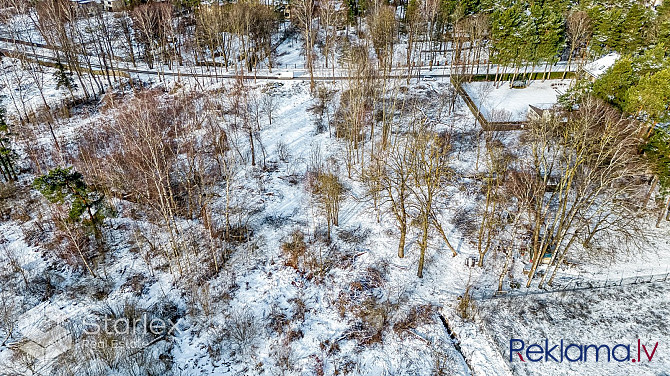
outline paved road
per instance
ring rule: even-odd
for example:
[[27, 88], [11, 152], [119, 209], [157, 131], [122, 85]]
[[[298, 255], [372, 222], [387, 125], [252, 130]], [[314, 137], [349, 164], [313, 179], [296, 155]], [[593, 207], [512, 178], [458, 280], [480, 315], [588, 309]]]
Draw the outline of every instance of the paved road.
[[[160, 71], [156, 69], [146, 69], [117, 65], [112, 70], [130, 75], [144, 75], [170, 77], [190, 77], [195, 78], [234, 79], [240, 77], [233, 73], [215, 73], [203, 66], [191, 67], [191, 71]], [[303, 68], [293, 70], [277, 70], [271, 73], [265, 70], [258, 74], [251, 74], [247, 73], [242, 76], [246, 79], [265, 80], [309, 80], [309, 72]], [[31, 58], [42, 64], [53, 64], [57, 62], [55, 57], [44, 52], [30, 51], [20, 51], [0, 45], [0, 53], [7, 56], [17, 57], [21, 56]], [[422, 77], [429, 80], [433, 77], [451, 77], [451, 71], [449, 67], [441, 66], [433, 66], [432, 71], [428, 65], [420, 67], [414, 67], [411, 77], [415, 78]], [[337, 70], [333, 73], [332, 69], [319, 69], [314, 72], [314, 80], [340, 80], [349, 79], [345, 71]], [[407, 67], [395, 67], [385, 78], [407, 78]], [[32, 46], [36, 49], [51, 50], [48, 46], [24, 41], [19, 41], [15, 43]], [[110, 68], [99, 63], [91, 62], [89, 67], [103, 71]], [[553, 66], [553, 72], [561, 72], [568, 69], [565, 65]], [[487, 65], [478, 65], [476, 69], [481, 74], [486, 73]], [[544, 66], [535, 66], [531, 72], [544, 72]], [[11, 39], [0, 37], [0, 41], [11, 44], [16, 42]], [[89, 63], [81, 64], [82, 70], [88, 70]], [[490, 66], [488, 72], [495, 72], [495, 66]], [[199, 68], [202, 72], [195, 72]], [[463, 67], [458, 67], [459, 71]], [[512, 68], [506, 70], [512, 71]]]

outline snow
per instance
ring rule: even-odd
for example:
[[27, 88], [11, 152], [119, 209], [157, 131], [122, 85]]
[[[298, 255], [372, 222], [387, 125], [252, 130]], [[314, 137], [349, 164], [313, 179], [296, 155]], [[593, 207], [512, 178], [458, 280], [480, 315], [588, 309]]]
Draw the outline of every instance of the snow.
[[497, 86], [492, 82], [488, 81], [463, 83], [463, 88], [487, 121], [496, 122], [521, 122], [526, 120], [530, 105], [543, 109], [547, 108], [557, 103], [557, 97], [569, 87], [571, 80], [550, 80], [540, 81], [529, 81], [528, 86], [523, 88], [512, 88], [505, 81]]
[[598, 78], [604, 73], [612, 66], [613, 66], [620, 57], [620, 55], [616, 52], [612, 52], [590, 63], [586, 64], [583, 68], [583, 70], [594, 78]]
[[[539, 364], [509, 364], [504, 348], [511, 335], [531, 340], [568, 338], [588, 342], [631, 341], [638, 336], [665, 344], [670, 342], [667, 319], [670, 296], [668, 286], [659, 282], [625, 288], [479, 300], [475, 321], [462, 320], [456, 312], [457, 299], [469, 284], [480, 287], [476, 292], [485, 297], [494, 287], [489, 274], [499, 260], [487, 259], [484, 269], [467, 267], [465, 261], [478, 255], [476, 247], [454, 223], [456, 213], [474, 211], [482, 198], [471, 178], [464, 178], [453, 184], [438, 211], [446, 232], [459, 253], [455, 258], [436, 235], [430, 239], [423, 280], [415, 277], [418, 235], [413, 231], [408, 235], [405, 259], [396, 257], [398, 236], [389, 212], [376, 212], [367, 200], [364, 182], [347, 178], [345, 165], [336, 166], [348, 190], [340, 211], [340, 225], [333, 231], [334, 243], [328, 246], [317, 237], [324, 224], [313, 199], [303, 184], [313, 151], [320, 150], [323, 160], [346, 153], [344, 142], [315, 131], [313, 115], [307, 110], [314, 103], [307, 83], [296, 80], [246, 81], [257, 95], [270, 84], [279, 103], [272, 124], [262, 118], [258, 136], [276, 170], [269, 171], [243, 164], [233, 179], [235, 199], [245, 204], [255, 234], [253, 241], [233, 248], [221, 272], [207, 279], [176, 278], [168, 272], [158, 256], [144, 253], [142, 246], [133, 243], [127, 229], [155, 226], [141, 219], [129, 219], [134, 204], [114, 199], [119, 215], [108, 220], [113, 237], [104, 272], [111, 284], [107, 295], [96, 297], [85, 289], [97, 281], [69, 271], [57, 262], [49, 244], [28, 244], [25, 233], [37, 219], [2, 221], [0, 231], [5, 240], [0, 255], [3, 276], [10, 275], [14, 285], [21, 282], [8, 265], [10, 252], [31, 281], [55, 269], [64, 278], [47, 302], [40, 302], [37, 295], [25, 290], [20, 303], [21, 318], [13, 341], [24, 335], [23, 329], [40, 324], [45, 312], [66, 312], [68, 316], [82, 316], [103, 305], [117, 305], [133, 297], [147, 308], [166, 299], [188, 314], [178, 319], [179, 332], [171, 340], [174, 374], [195, 375], [278, 374], [313, 375], [321, 365], [326, 376], [347, 369], [351, 375], [431, 375], [437, 358], [448, 364], [447, 375], [542, 375], [584, 372], [594, 375], [625, 374], [662, 374], [670, 365], [667, 352], [659, 351], [658, 361], [635, 366]], [[452, 165], [457, 174], [471, 176], [483, 168], [478, 124], [460, 97], [453, 115], [438, 115], [440, 96], [451, 86], [444, 80], [408, 84], [406, 97], [422, 104], [423, 115], [441, 131], [454, 130], [456, 142]], [[463, 87], [490, 121], [504, 111], [511, 120], [524, 121], [530, 104], [543, 109], [556, 102], [557, 95], [568, 87], [569, 80], [532, 81], [528, 88], [511, 90], [505, 82], [497, 88], [488, 82], [472, 82]], [[557, 282], [578, 276], [595, 281], [611, 278], [663, 273], [670, 264], [668, 229], [666, 224], [652, 234], [649, 249], [613, 260], [594, 257], [574, 269], [560, 271]], [[415, 328], [399, 334], [387, 328], [380, 342], [364, 345], [347, 336], [360, 320], [356, 313], [368, 297], [389, 305], [389, 322], [404, 318], [412, 307], [429, 304], [448, 320], [460, 344], [460, 353], [436, 314]], [[304, 232], [315, 254], [331, 262], [321, 278], [287, 267], [280, 246], [296, 228]], [[20, 94], [10, 87], [24, 75], [14, 60], [4, 59], [7, 74], [2, 99], [14, 116], [10, 98], [22, 95], [32, 108], [41, 105], [35, 86], [28, 80]], [[58, 138], [72, 142], [88, 129], [110, 119], [113, 114], [77, 114], [55, 127]], [[260, 329], [247, 347], [239, 346], [221, 334], [239, 313], [248, 313]], [[168, 81], [171, 94], [190, 90], [226, 92], [230, 83], [216, 83], [203, 87], [187, 78], [180, 78], [180, 86]], [[280, 64], [298, 66], [303, 61], [296, 43], [286, 42], [277, 50]], [[368, 277], [371, 269], [383, 275], [381, 286], [352, 294], [352, 285]], [[272, 316], [279, 313], [291, 320], [286, 329], [296, 336], [289, 341], [287, 333], [279, 334], [271, 327]], [[64, 95], [49, 78], [46, 86], [47, 100], [55, 102]], [[244, 134], [229, 135], [244, 157], [250, 155]], [[13, 351], [0, 346], [0, 364], [9, 364]], [[278, 160], [278, 143], [285, 144], [290, 154], [287, 162]], [[206, 290], [211, 298], [206, 312], [196, 292]], [[142, 278], [143, 287], [138, 291], [128, 286], [134, 275]], [[284, 352], [292, 369], [285, 369], [278, 360]], [[505, 143], [512, 145], [517, 134], [511, 134]], [[48, 136], [33, 141], [49, 145]], [[323, 83], [341, 91], [342, 84]], [[342, 302], [342, 296], [349, 297], [351, 305]], [[18, 287], [3, 289], [9, 295]], [[586, 317], [579, 309], [592, 311]]]
[[[401, 319], [412, 305], [429, 304], [437, 307], [454, 298], [460, 291], [459, 281], [467, 277], [460, 271], [455, 279], [442, 273], [452, 260], [440, 256], [445, 248], [437, 243], [429, 251], [425, 279], [416, 282], [414, 275], [418, 254], [408, 251], [406, 259], [396, 259], [396, 240], [388, 235], [395, 229], [387, 217], [377, 224], [374, 213], [363, 199], [366, 188], [356, 181], [346, 181], [350, 191], [342, 205], [340, 226], [334, 233], [344, 231], [359, 234], [362, 241], [353, 245], [337, 240], [337, 248], [322, 248], [323, 258], [350, 260], [330, 270], [321, 282], [315, 283], [291, 268], [285, 267], [279, 246], [295, 228], [301, 228], [310, 236], [324, 225], [315, 211], [314, 203], [302, 185], [293, 185], [283, 177], [294, 174], [304, 177], [312, 151], [320, 148], [324, 160], [343, 151], [343, 144], [324, 133], [317, 134], [308, 108], [312, 103], [308, 83], [277, 81], [274, 92], [280, 102], [271, 126], [264, 120], [260, 137], [269, 153], [268, 159], [276, 161], [276, 143], [287, 144], [290, 155], [288, 163], [280, 162], [277, 172], [263, 175], [251, 167], [240, 170], [234, 190], [241, 200], [246, 201], [250, 211], [259, 213], [252, 217], [251, 225], [258, 230], [252, 247], [234, 252], [228, 262], [229, 268], [207, 283], [211, 294], [231, 293], [232, 300], [216, 304], [215, 312], [247, 311], [263, 329], [251, 345], [249, 362], [230, 354], [236, 351], [233, 344], [212, 342], [215, 337], [206, 327], [225, 328], [229, 319], [226, 315], [216, 314], [208, 318], [198, 316], [181, 319], [179, 324], [183, 331], [174, 337], [175, 368], [186, 374], [215, 374], [222, 375], [242, 373], [256, 362], [264, 364], [265, 371], [256, 370], [257, 374], [274, 374], [277, 350], [286, 345], [265, 325], [274, 309], [291, 317], [296, 313], [296, 300], [305, 304], [304, 320], [291, 323], [291, 329], [303, 333], [287, 347], [297, 374], [304, 374], [322, 362], [326, 374], [333, 374], [338, 369], [351, 362], [353, 374], [398, 374], [429, 375], [432, 367], [432, 354], [438, 352], [449, 361], [451, 374], [468, 375], [469, 371], [437, 318], [417, 328], [406, 338], [400, 339], [391, 330], [382, 343], [363, 348], [353, 340], [345, 339], [355, 316], [349, 311], [342, 317], [336, 307], [340, 294], [349, 292], [349, 284], [366, 277], [367, 269], [388, 265], [385, 285], [373, 292], [387, 297], [392, 304], [401, 304], [398, 310], [392, 313], [393, 320]], [[127, 247], [122, 237], [115, 245], [114, 261], [104, 272], [114, 280], [111, 292], [102, 304], [116, 305], [133, 295], [123, 287], [132, 275], [157, 276], [146, 280], [147, 286], [141, 293], [142, 306], [149, 306], [163, 299], [173, 300], [186, 310], [186, 304], [169, 273], [158, 272], [158, 263], [148, 268], [141, 255]], [[73, 120], [70, 126], [56, 129], [59, 136], [67, 138], [79, 137], [75, 130], [93, 126], [100, 114]], [[110, 227], [120, 230], [129, 223], [122, 210], [117, 218], [110, 219]], [[78, 309], [86, 311], [101, 304], [79, 295]], [[324, 343], [337, 343], [339, 353], [327, 357], [319, 348]], [[53, 298], [54, 303], [64, 307], [72, 304], [72, 296], [60, 294]], [[223, 352], [223, 362], [212, 358], [206, 348], [212, 346], [220, 346]], [[23, 249], [22, 237], [18, 234], [8, 238], [14, 248]], [[42, 268], [48, 268], [48, 260], [21, 261], [26, 269], [30, 262], [38, 262]], [[87, 278], [79, 282], [68, 280], [64, 284], [82, 286], [92, 281]], [[440, 84], [432, 82], [422, 90], [431, 94]], [[8, 352], [0, 349], [0, 354], [5, 357]], [[255, 90], [263, 88], [265, 84], [259, 84]]]
[[516, 358], [511, 364], [516, 375], [544, 375], [586, 373], [590, 375], [664, 375], [670, 363], [670, 354], [665, 350], [670, 330], [668, 326], [670, 283], [634, 285], [608, 289], [601, 289], [542, 295], [526, 298], [504, 298], [497, 301], [488, 301], [483, 303], [489, 313], [484, 319], [488, 324], [497, 345], [505, 355], [509, 357], [509, 340], [516, 337], [525, 341], [527, 346], [531, 343], [543, 343], [547, 338], [552, 346], [563, 339], [566, 343], [606, 345], [612, 347], [617, 344], [631, 345], [631, 356], [637, 358], [637, 339], [646, 346], [650, 353], [657, 341], [658, 347], [652, 361], [647, 361], [643, 350], [640, 363], [611, 361], [565, 362], [521, 362]]

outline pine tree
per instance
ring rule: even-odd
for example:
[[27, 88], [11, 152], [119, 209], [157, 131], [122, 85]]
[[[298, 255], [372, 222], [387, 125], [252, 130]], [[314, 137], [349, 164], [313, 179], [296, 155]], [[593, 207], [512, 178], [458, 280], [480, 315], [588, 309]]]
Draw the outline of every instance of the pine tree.
[[527, 72], [528, 64], [534, 65], [538, 63], [540, 59], [539, 50], [541, 40], [540, 39], [540, 31], [539, 27], [542, 21], [543, 13], [542, 7], [538, 6], [531, 6], [529, 15], [525, 16], [522, 28], [522, 41], [521, 50], [517, 58], [519, 65], [527, 64], [524, 73]]
[[593, 35], [593, 40], [592, 49], [595, 54], [602, 54], [615, 49], [620, 46], [620, 37], [624, 27], [623, 22], [625, 16], [620, 8], [608, 9], [603, 6], [597, 6], [589, 9], [588, 14], [594, 22]]
[[670, 132], [664, 128], [657, 128], [654, 132], [647, 143], [644, 150], [647, 158], [654, 173], [658, 176], [661, 195], [666, 197], [670, 192]]
[[635, 84], [637, 80], [633, 67], [633, 59], [628, 56], [624, 56], [617, 61], [606, 73], [599, 77], [593, 86], [593, 93], [620, 108], [624, 107], [626, 91]]
[[606, 6], [601, 4], [591, 7], [588, 11], [589, 15], [594, 21], [594, 43], [592, 47], [594, 53], [599, 54], [605, 53], [612, 50], [621, 52], [625, 51], [632, 52], [637, 51], [644, 47], [650, 33], [651, 21], [651, 16], [648, 10], [641, 4], [635, 2], [631, 4], [623, 4], [620, 6]]
[[498, 65], [496, 76], [497, 81], [500, 66], [508, 66], [518, 61], [521, 47], [519, 47], [524, 45], [524, 36], [522, 32], [523, 20], [523, 10], [518, 3], [513, 6], [506, 9], [497, 9], [492, 16], [491, 34], [492, 44], [492, 51], [491, 62]]
[[460, 0], [459, 3], [463, 10], [465, 15], [469, 15], [474, 14], [480, 11], [480, 8], [481, 4], [480, 0]]
[[651, 75], [642, 77], [639, 83], [626, 91], [625, 100], [626, 100], [624, 109], [631, 113], [642, 113], [653, 123], [665, 122], [670, 120], [670, 68], [667, 68]]
[[56, 79], [57, 89], [63, 88], [67, 88], [71, 92], [76, 88], [76, 84], [72, 78], [72, 74], [65, 71], [65, 68], [62, 63], [58, 62], [56, 67], [57, 71], [53, 73]]
[[75, 223], [81, 223], [88, 228], [92, 229], [97, 240], [99, 241], [103, 238], [100, 227], [106, 216], [106, 209], [103, 194], [87, 185], [80, 173], [75, 171], [71, 167], [67, 168], [55, 168], [48, 173], [35, 179], [32, 186], [39, 191], [51, 203], [63, 205], [69, 205], [68, 219]]
[[657, 32], [657, 38], [659, 43], [663, 43], [670, 46], [670, 1], [665, 1], [657, 8], [656, 13], [655, 24], [655, 28]]
[[622, 34], [620, 40], [621, 45], [614, 47], [618, 51], [637, 51], [645, 46], [648, 36], [651, 18], [646, 7], [636, 1], [630, 8], [626, 14], [623, 24]]
[[11, 148], [9, 134], [9, 128], [6, 122], [6, 109], [0, 106], [0, 173], [5, 181], [14, 181], [18, 179], [15, 167], [15, 161], [18, 157], [15, 151]]
[[662, 121], [667, 118], [668, 101], [668, 73], [663, 71], [670, 70], [670, 60], [665, 55], [667, 50], [662, 43], [648, 50], [641, 55], [621, 57], [614, 65], [593, 84], [593, 93], [616, 106], [621, 110], [634, 114], [645, 114], [651, 117], [650, 120]]
[[545, 74], [546, 72], [546, 66], [551, 66], [556, 59], [560, 51], [565, 47], [564, 32], [564, 20], [561, 14], [556, 12], [549, 8], [544, 8], [542, 12], [538, 28], [538, 34], [539, 44], [537, 48], [537, 61], [545, 61]]

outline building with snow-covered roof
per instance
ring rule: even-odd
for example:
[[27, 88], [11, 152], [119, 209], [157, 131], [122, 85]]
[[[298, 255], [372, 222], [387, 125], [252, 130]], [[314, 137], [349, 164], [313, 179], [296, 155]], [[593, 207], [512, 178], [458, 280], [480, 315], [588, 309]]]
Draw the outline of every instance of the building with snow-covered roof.
[[571, 84], [571, 80], [535, 80], [529, 82], [527, 86], [518, 88], [511, 86], [507, 83], [503, 83], [497, 86], [491, 81], [463, 83], [459, 91], [470, 108], [485, 130], [504, 130], [521, 129], [526, 121], [530, 118], [542, 118], [550, 115], [558, 101], [558, 97], [566, 91]]

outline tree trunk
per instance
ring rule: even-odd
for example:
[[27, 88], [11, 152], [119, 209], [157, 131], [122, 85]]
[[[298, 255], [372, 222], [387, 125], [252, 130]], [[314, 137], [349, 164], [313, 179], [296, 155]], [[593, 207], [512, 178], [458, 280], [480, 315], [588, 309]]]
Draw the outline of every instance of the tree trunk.
[[249, 128], [248, 135], [249, 137], [250, 147], [252, 166], [255, 166], [256, 164], [255, 156], [255, 152], [253, 136], [253, 132], [251, 128]]
[[654, 176], [649, 190], [645, 197], [641, 206], [641, 208], [645, 208], [647, 206], [652, 194], [656, 187], [658, 183], [658, 177]]
[[670, 197], [667, 198], [662, 208], [661, 212], [659, 216], [656, 224], [656, 228], [659, 228], [662, 221], [666, 216], [667, 212], [668, 214], [668, 210], [670, 203]]
[[428, 231], [429, 223], [427, 214], [423, 217], [422, 230], [422, 236], [420, 244], [420, 255], [417, 274], [418, 277], [421, 278], [423, 277], [423, 271], [425, 259], [425, 254], [427, 246]]
[[498, 281], [498, 287], [497, 291], [502, 293], [503, 289], [503, 286], [504, 278], [509, 268], [509, 265], [512, 258], [512, 252], [513, 251], [509, 250], [506, 253], [506, 257], [505, 262], [499, 276]]
[[406, 237], [406, 225], [405, 223], [401, 223], [400, 228], [400, 237], [398, 249], [398, 257], [400, 258], [404, 258], [404, 252]]

